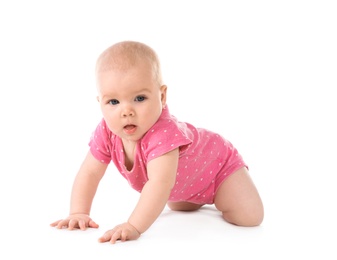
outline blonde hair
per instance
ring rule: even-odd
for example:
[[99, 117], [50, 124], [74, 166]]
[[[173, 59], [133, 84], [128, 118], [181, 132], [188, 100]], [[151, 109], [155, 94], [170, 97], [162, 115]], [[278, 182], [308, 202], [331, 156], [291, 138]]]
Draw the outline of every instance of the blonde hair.
[[159, 59], [155, 51], [150, 47], [140, 42], [132, 41], [123, 41], [115, 44], [111, 46], [101, 53], [97, 60], [96, 65], [96, 74], [102, 72], [112, 70], [125, 70], [131, 67], [144, 64], [144, 62], [150, 65], [152, 69], [153, 73], [154, 80], [159, 84], [159, 86], [163, 85], [162, 78], [160, 63]]

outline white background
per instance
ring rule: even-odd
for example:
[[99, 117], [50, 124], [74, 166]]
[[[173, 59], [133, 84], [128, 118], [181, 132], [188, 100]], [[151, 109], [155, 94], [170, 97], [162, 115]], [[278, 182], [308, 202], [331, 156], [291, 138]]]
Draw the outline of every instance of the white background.
[[[1, 259], [14, 259], [36, 257], [47, 259], [91, 258], [100, 259], [119, 257], [127, 259], [138, 257], [152, 259], [220, 257], [224, 259], [288, 259], [303, 258], [336, 259], [336, 197], [336, 154], [337, 21], [335, 1], [124, 1], [0, 1], [0, 110], [1, 116], [0, 145]], [[94, 66], [97, 56], [110, 45], [120, 40], [135, 40], [144, 42], [154, 48], [161, 58], [164, 79], [168, 87], [168, 102], [171, 112], [181, 120], [219, 132], [237, 147], [249, 165], [251, 174], [260, 192], [265, 205], [265, 220], [259, 228], [241, 228], [226, 224], [212, 206], [195, 213], [174, 213], [166, 209], [156, 222], [139, 240], [113, 245], [97, 243], [97, 238], [115, 225], [126, 220], [137, 200], [138, 196], [111, 165], [98, 190], [92, 210], [92, 218], [101, 225], [98, 230], [78, 231], [57, 230], [48, 226], [50, 222], [67, 216], [72, 181], [87, 149], [89, 138], [101, 116], [95, 94]]]

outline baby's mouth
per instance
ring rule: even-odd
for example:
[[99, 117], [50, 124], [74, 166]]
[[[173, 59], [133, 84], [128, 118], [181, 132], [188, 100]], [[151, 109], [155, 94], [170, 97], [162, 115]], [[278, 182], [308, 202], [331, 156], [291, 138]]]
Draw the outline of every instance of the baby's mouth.
[[124, 129], [129, 130], [130, 130], [136, 127], [137, 126], [131, 124], [129, 125], [124, 126]]
[[127, 134], [131, 134], [135, 132], [137, 127], [136, 126], [136, 125], [131, 124], [129, 125], [124, 126], [124, 132]]

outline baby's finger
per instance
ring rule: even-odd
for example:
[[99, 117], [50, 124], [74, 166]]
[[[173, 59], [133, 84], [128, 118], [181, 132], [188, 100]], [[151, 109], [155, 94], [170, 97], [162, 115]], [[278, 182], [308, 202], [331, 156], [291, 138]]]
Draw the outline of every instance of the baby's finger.
[[98, 228], [99, 226], [97, 223], [92, 220], [90, 220], [89, 223], [89, 227], [94, 228]]
[[60, 221], [62, 221], [62, 219], [60, 220], [58, 220], [50, 224], [50, 226], [54, 227], [57, 226]]
[[78, 226], [78, 220], [74, 219], [70, 219], [68, 224], [68, 228], [69, 230], [73, 230], [74, 228]]
[[123, 230], [121, 233], [120, 238], [122, 242], [123, 240], [123, 242], [127, 240], [128, 238], [128, 234], [127, 230]]
[[111, 236], [110, 243], [115, 244], [117, 241], [118, 240], [122, 239], [121, 238], [121, 236], [122, 230], [118, 230], [114, 232]]
[[68, 225], [68, 221], [66, 220], [61, 220], [57, 223], [56, 228], [61, 229], [64, 227], [67, 227]]
[[105, 232], [105, 234], [101, 237], [98, 239], [98, 241], [103, 243], [104, 242], [108, 242], [110, 240], [111, 236], [110, 232], [111, 233], [113, 232], [112, 230], [110, 231]]
[[81, 230], [85, 230], [86, 228], [86, 224], [84, 220], [79, 220], [78, 223], [78, 225]]

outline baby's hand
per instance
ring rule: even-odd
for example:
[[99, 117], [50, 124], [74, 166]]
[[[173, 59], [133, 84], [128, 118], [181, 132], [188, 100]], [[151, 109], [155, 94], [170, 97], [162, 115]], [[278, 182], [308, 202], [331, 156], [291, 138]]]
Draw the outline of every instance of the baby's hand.
[[100, 226], [94, 222], [87, 214], [71, 214], [73, 215], [69, 215], [67, 218], [56, 221], [50, 224], [53, 227], [55, 227], [59, 229], [64, 228], [64, 227], [69, 229], [70, 230], [74, 230], [72, 229], [78, 228], [82, 230], [85, 230], [87, 227], [92, 228], [97, 228]]
[[108, 230], [103, 236], [99, 238], [99, 242], [109, 242], [113, 244], [118, 240], [124, 241], [129, 240], [135, 240], [139, 238], [140, 234], [136, 228], [129, 223], [127, 222], [116, 226], [116, 227], [111, 230]]

